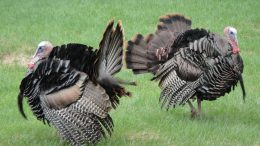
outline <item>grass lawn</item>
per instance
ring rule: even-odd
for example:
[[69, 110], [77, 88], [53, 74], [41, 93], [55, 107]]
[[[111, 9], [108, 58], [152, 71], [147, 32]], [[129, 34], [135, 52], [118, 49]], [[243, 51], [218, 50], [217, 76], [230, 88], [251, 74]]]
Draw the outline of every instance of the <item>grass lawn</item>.
[[56, 45], [72, 42], [82, 43], [97, 47], [109, 19], [122, 20], [125, 33], [125, 40], [129, 40], [136, 33], [148, 34], [154, 32], [159, 16], [169, 12], [178, 12], [189, 16], [193, 22], [193, 28], [202, 27], [223, 34], [223, 27], [230, 25], [238, 29], [239, 45], [245, 66], [243, 75], [247, 93], [246, 104], [242, 103], [242, 93], [239, 87], [228, 95], [212, 102], [207, 101], [203, 102], [203, 117], [195, 119], [190, 119], [190, 111], [188, 106], [180, 107], [167, 111], [161, 109], [158, 100], [160, 90], [156, 82], [150, 82], [151, 74], [135, 76], [128, 70], [124, 69], [118, 76], [130, 80], [136, 80], [140, 86], [134, 87], [127, 87], [133, 94], [133, 98], [122, 98], [120, 106], [111, 113], [115, 126], [113, 136], [103, 141], [99, 145], [108, 146], [117, 145], [148, 146], [152, 145], [165, 146], [194, 145], [202, 146], [206, 145], [215, 146], [224, 145], [229, 146], [260, 145], [260, 63], [260, 10], [260, 2], [256, 0], [226, 0], [220, 2], [216, 0], [145, 0], [141, 1], [125, 0], [96, 1], [86, 0], [44, 0], [0, 0], [0, 7], [0, 131], [0, 146], [36, 146], [52, 146], [67, 145], [61, 141], [53, 127], [45, 126], [34, 117], [25, 102], [26, 112], [29, 120], [24, 120], [18, 112], [17, 105], [17, 96], [20, 82], [26, 71], [26, 62], [34, 52], [38, 43], [43, 40], [49, 40]]

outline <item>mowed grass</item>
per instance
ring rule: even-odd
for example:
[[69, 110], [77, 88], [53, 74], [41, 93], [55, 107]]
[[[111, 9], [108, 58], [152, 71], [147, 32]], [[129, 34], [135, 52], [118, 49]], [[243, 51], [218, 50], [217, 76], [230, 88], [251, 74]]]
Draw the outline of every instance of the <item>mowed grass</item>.
[[23, 119], [17, 110], [17, 97], [20, 82], [26, 71], [26, 67], [18, 64], [25, 64], [24, 60], [29, 59], [38, 43], [43, 40], [49, 40], [56, 45], [72, 42], [82, 43], [97, 47], [109, 19], [122, 20], [125, 31], [125, 40], [129, 40], [136, 33], [148, 34], [154, 32], [159, 16], [169, 12], [183, 13], [191, 18], [193, 22], [193, 28], [202, 27], [222, 34], [224, 26], [231, 25], [238, 29], [239, 44], [245, 66], [243, 75], [247, 94], [246, 103], [242, 103], [242, 93], [239, 86], [231, 93], [215, 101], [203, 101], [203, 117], [194, 119], [190, 119], [190, 110], [187, 105], [178, 107], [168, 111], [161, 109], [158, 100], [160, 92], [156, 82], [150, 82], [151, 74], [135, 76], [128, 70], [124, 69], [117, 76], [121, 78], [137, 81], [138, 87], [126, 86], [133, 94], [132, 98], [122, 98], [119, 107], [111, 112], [115, 126], [113, 135], [99, 144], [104, 146], [119, 145], [131, 145], [135, 146], [144, 145], [160, 145], [164, 146], [195, 145], [201, 146], [206, 145], [237, 145], [260, 145], [260, 73], [259, 69], [260, 65], [259, 48], [260, 36], [260, 2], [256, 0], [249, 1], [241, 0], [228, 0], [219, 2], [212, 0], [199, 0], [195, 1], [189, 0], [164, 0], [160, 1], [154, 0], [135, 1], [131, 0], [125, 1], [119, 0], [101, 1], [79, 0], [59, 0], [55, 1], [49, 0], [42, 1], [24, 0], [0, 0], [0, 105], [0, 146], [31, 145], [47, 146], [66, 145], [59, 137], [54, 128], [44, 125], [33, 116], [25, 101], [24, 106], [29, 120]]

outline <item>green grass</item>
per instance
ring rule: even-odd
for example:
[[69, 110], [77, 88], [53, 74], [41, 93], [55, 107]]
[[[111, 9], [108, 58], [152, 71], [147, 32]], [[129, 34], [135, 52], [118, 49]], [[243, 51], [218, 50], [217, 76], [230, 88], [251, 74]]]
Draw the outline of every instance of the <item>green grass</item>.
[[188, 106], [180, 107], [169, 111], [161, 110], [158, 101], [160, 90], [155, 82], [150, 82], [151, 75], [134, 76], [130, 71], [125, 69], [120, 73], [119, 77], [138, 81], [139, 87], [126, 87], [133, 92], [133, 98], [122, 98], [120, 106], [115, 110], [111, 114], [115, 124], [115, 129], [112, 137], [102, 141], [100, 145], [108, 146], [113, 145], [188, 145], [216, 145], [260, 145], [260, 69], [259, 45], [260, 39], [260, 2], [256, 0], [228, 0], [220, 2], [215, 0], [164, 0], [160, 1], [154, 0], [135, 1], [131, 0], [125, 1], [119, 0], [101, 1], [79, 0], [59, 0], [55, 1], [51, 0], [40, 1], [26, 0], [0, 0], [0, 7], [0, 128], [0, 146], [29, 145], [36, 146], [62, 145], [67, 144], [61, 141], [53, 127], [45, 126], [34, 117], [25, 103], [28, 120], [24, 120], [18, 112], [16, 99], [18, 92], [19, 84], [25, 73], [26, 67], [17, 65], [20, 60], [13, 64], [3, 64], [6, 55], [17, 55], [22, 54], [28, 57], [33, 54], [35, 48], [41, 40], [49, 40], [56, 45], [72, 42], [82, 43], [97, 47], [107, 22], [111, 19], [122, 20], [125, 31], [125, 39], [129, 40], [136, 33], [146, 34], [154, 31], [159, 16], [169, 12], [179, 12], [191, 17], [193, 22], [193, 27], [203, 27], [222, 34], [224, 26], [231, 25], [238, 29], [239, 43], [245, 66], [244, 73], [245, 86], [247, 91], [246, 103], [242, 104], [242, 95], [239, 85], [235, 91], [215, 101], [203, 101], [203, 117], [191, 120]]

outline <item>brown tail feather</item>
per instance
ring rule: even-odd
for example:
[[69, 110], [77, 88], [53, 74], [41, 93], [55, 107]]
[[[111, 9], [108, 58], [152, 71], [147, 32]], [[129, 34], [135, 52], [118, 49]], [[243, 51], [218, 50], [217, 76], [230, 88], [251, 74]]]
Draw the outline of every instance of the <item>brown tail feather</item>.
[[141, 34], [137, 34], [133, 39], [129, 41], [127, 45], [126, 58], [125, 58], [126, 60], [127, 68], [132, 69], [135, 74], [145, 73], [149, 72], [153, 72], [153, 73], [157, 70], [151, 70], [152, 67], [158, 65], [158, 60], [155, 55], [155, 50], [149, 50], [148, 43], [149, 43], [149, 39], [147, 39], [145, 40], [143, 36]]
[[187, 30], [191, 29], [191, 20], [187, 18], [180, 14], [167, 14], [159, 18], [159, 24], [157, 25], [157, 29], [155, 34], [149, 34], [145, 39], [141, 34], [137, 34], [133, 39], [128, 42], [126, 56], [126, 60], [127, 68], [132, 69], [135, 74], [148, 73], [146, 72], [156, 73], [159, 67], [159, 64], [163, 63], [169, 59], [168, 54], [175, 51], [171, 49], [171, 47], [178, 35]]
[[191, 21], [190, 19], [185, 17], [184, 15], [180, 14], [167, 14], [165, 15], [160, 17], [159, 20], [159, 24], [157, 25], [157, 29], [156, 34], [157, 34], [162, 31], [167, 30], [176, 33], [181, 33], [187, 30], [191, 29]]

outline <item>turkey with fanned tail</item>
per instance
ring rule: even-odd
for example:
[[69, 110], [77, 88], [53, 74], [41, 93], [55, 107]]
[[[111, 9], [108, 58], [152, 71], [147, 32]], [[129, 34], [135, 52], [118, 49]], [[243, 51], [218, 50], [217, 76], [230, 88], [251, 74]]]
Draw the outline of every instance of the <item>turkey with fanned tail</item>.
[[[201, 100], [213, 100], [228, 93], [236, 86], [238, 81], [240, 82], [243, 93], [243, 100], [245, 97], [245, 91], [242, 77], [243, 67], [243, 62], [239, 52], [237, 36], [237, 32], [235, 28], [231, 27], [226, 27], [224, 30], [224, 36], [221, 36], [215, 33], [210, 32], [204, 29], [191, 29], [191, 20], [180, 14], [169, 14], [160, 17], [156, 32], [145, 37], [138, 33], [132, 40], [128, 41], [126, 56], [126, 60], [127, 68], [131, 69], [136, 74], [153, 72], [154, 76], [152, 80], [158, 80], [162, 91], [160, 97], [160, 102], [162, 103], [162, 107], [166, 106], [167, 110], [171, 107], [188, 103], [191, 108], [192, 116], [200, 115], [201, 111]], [[197, 96], [198, 107], [198, 111], [195, 109], [190, 100], [195, 98]]]
[[73, 145], [96, 144], [104, 137], [111, 134], [113, 130], [113, 121], [108, 112], [113, 108], [116, 108], [119, 103], [120, 96], [131, 96], [130, 92], [126, 91], [122, 84], [135, 84], [131, 82], [123, 82], [113, 76], [120, 71], [122, 67], [123, 45], [123, 30], [120, 21], [114, 30], [113, 26], [115, 21], [111, 21], [108, 25], [99, 46], [99, 49], [94, 51], [91, 47], [81, 44], [70, 44], [53, 47], [50, 42], [44, 41], [39, 44], [35, 54], [28, 65], [28, 71], [20, 85], [20, 92], [18, 96], [18, 105], [20, 113], [26, 118], [23, 108], [22, 100], [25, 96], [28, 103], [37, 119], [52, 125], [56, 128], [61, 136]]

